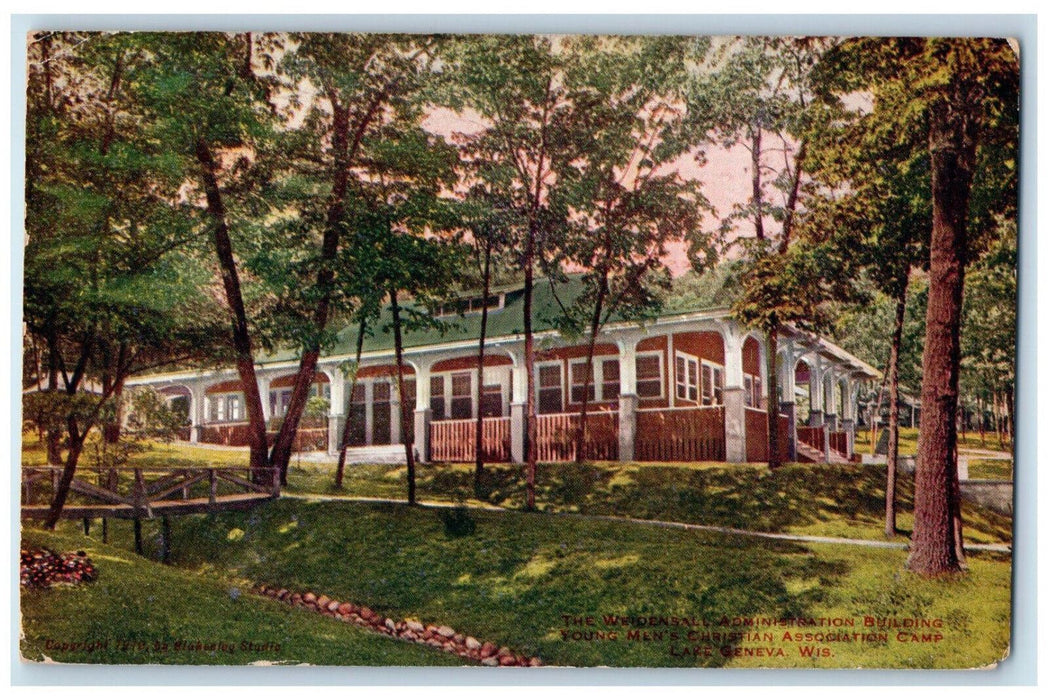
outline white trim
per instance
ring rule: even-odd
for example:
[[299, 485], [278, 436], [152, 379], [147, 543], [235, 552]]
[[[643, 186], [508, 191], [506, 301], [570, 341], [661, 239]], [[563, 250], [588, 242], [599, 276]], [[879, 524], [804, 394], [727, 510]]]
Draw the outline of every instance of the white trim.
[[[683, 351], [678, 350], [674, 353], [673, 376], [673, 390], [670, 394], [678, 400], [688, 402], [692, 402], [697, 405], [701, 405], [701, 373], [700, 364], [701, 358]], [[676, 374], [676, 361], [679, 358], [685, 361], [684, 380], [685, 395], [683, 397], [678, 393], [679, 385]], [[694, 363], [696, 372], [695, 382], [693, 386], [689, 381], [689, 363]], [[694, 386], [697, 398], [693, 399], [688, 396], [688, 390]]]

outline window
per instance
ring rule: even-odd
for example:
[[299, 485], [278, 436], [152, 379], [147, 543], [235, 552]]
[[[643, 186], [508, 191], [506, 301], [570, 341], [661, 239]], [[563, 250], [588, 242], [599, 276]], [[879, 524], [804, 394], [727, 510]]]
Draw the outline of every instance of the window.
[[558, 362], [549, 364], [541, 365], [537, 368], [538, 376], [538, 413], [546, 414], [551, 413], [560, 413], [563, 409], [563, 393], [561, 364]]
[[662, 355], [658, 352], [646, 354], [638, 354], [636, 358], [636, 388], [637, 396], [641, 398], [658, 398], [662, 396]]
[[353, 387], [350, 399], [348, 419], [349, 423], [349, 431], [348, 444], [354, 446], [364, 445], [366, 441], [366, 389], [364, 384], [358, 381]]
[[698, 402], [698, 379], [699, 365], [698, 358], [687, 354], [678, 352], [675, 358], [675, 374], [676, 398], [687, 401]]
[[481, 397], [480, 408], [482, 417], [501, 417], [503, 413], [502, 388], [501, 384], [488, 384], [483, 387], [483, 391]]
[[759, 407], [761, 399], [761, 390], [762, 388], [761, 381], [759, 376], [746, 374], [744, 377], [744, 395], [745, 405], [749, 407]]
[[228, 413], [230, 421], [237, 421], [242, 419], [242, 403], [240, 395], [230, 395], [228, 398]]
[[432, 413], [432, 420], [444, 420], [446, 416], [444, 388], [444, 375], [437, 375], [430, 378], [430, 391], [431, 393], [430, 406]]
[[702, 360], [702, 386], [701, 388], [703, 405], [722, 405], [723, 401], [723, 367]]
[[586, 359], [579, 359], [570, 361], [571, 395], [570, 402], [576, 404], [581, 404], [583, 400], [584, 395], [587, 395], [587, 400], [592, 401], [596, 400], [597, 371], [598, 363], [594, 360], [592, 375], [587, 389], [587, 363]]
[[618, 358], [611, 358], [609, 359], [603, 359], [599, 365], [602, 373], [601, 388], [602, 400], [607, 401], [616, 400], [620, 394], [620, 364]]
[[452, 390], [451, 407], [451, 419], [467, 419], [473, 417], [472, 404], [472, 376], [470, 372], [455, 373], [451, 375]]

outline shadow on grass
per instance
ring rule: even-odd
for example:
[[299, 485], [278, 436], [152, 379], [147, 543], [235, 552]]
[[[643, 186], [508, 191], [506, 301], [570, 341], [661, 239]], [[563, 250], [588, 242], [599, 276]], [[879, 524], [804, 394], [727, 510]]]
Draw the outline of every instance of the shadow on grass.
[[[392, 617], [413, 617], [441, 623], [562, 665], [665, 666], [722, 666], [732, 658], [718, 653], [710, 657], [678, 656], [673, 653], [694, 645], [687, 633], [751, 631], [744, 628], [718, 626], [722, 617], [801, 617], [833, 591], [850, 566], [844, 561], [817, 557], [801, 546], [699, 533], [687, 533], [619, 523], [551, 518], [538, 514], [475, 512], [476, 532], [467, 536], [448, 536], [438, 512], [398, 505], [277, 501], [248, 513], [224, 513], [217, 516], [179, 518], [174, 533], [174, 559], [177, 565], [241, 576], [252, 581], [319, 593], [368, 605]], [[712, 627], [655, 626], [660, 638], [644, 641], [627, 639], [629, 630], [604, 618], [610, 616], [675, 616], [707, 620]], [[593, 625], [572, 624], [570, 618], [593, 616]]]

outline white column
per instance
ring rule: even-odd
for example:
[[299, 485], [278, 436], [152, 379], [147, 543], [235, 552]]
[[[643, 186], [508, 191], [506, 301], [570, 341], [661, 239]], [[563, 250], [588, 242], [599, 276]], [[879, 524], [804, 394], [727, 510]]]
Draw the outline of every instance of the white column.
[[[638, 335], [630, 334], [617, 339], [619, 350], [620, 377], [619, 418], [619, 461], [632, 461], [635, 457], [636, 427], [636, 414], [639, 403], [636, 386], [636, 347], [640, 339]], [[674, 366], [671, 359], [670, 372]]]
[[730, 462], [744, 462], [746, 458], [745, 413], [744, 386], [742, 352], [745, 336], [740, 327], [734, 322], [721, 324], [721, 333], [724, 345], [725, 372], [723, 397], [725, 418], [725, 461]]
[[345, 384], [343, 374], [335, 367], [320, 369], [329, 378], [330, 391], [328, 421], [328, 452], [333, 455], [338, 453], [341, 443], [342, 435], [344, 431], [346, 418], [345, 409]]
[[511, 461], [518, 464], [526, 461], [525, 447], [526, 427], [526, 418], [525, 414], [527, 390], [527, 377], [523, 346], [507, 351], [513, 361], [510, 377], [511, 386], [509, 412], [511, 420], [510, 426], [511, 440]]
[[373, 444], [373, 420], [374, 408], [373, 404], [374, 400], [374, 381], [370, 378], [364, 381], [365, 401], [365, 444], [369, 446]]
[[190, 417], [191, 423], [190, 442], [197, 443], [201, 441], [201, 435], [206, 418], [206, 412], [207, 408], [206, 403], [205, 387], [203, 382], [196, 382], [189, 385], [190, 393]]
[[271, 418], [270, 388], [271, 382], [271, 377], [261, 373], [256, 374], [264, 420], [267, 424]]
[[[788, 457], [792, 462], [797, 459], [796, 389], [796, 358], [793, 340], [789, 339], [781, 343], [780, 365], [778, 374], [782, 400], [779, 404], [779, 411], [787, 417], [787, 433], [784, 437], [787, 441], [787, 451]], [[769, 397], [769, 401], [774, 401], [777, 397]]]
[[430, 454], [430, 423], [432, 414], [430, 404], [431, 397], [430, 384], [430, 378], [431, 370], [434, 360], [430, 358], [421, 358], [409, 361], [415, 369], [416, 387], [416, 403], [414, 413], [414, 435], [413, 444], [416, 455], [421, 462], [428, 462]]

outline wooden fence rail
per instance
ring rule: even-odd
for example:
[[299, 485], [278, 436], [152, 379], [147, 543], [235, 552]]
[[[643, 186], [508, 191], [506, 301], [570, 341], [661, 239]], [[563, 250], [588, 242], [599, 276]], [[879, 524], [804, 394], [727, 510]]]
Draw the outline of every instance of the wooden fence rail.
[[724, 408], [719, 406], [707, 407], [664, 409], [639, 409], [637, 415], [635, 458], [639, 461], [725, 461], [725, 451]]
[[[207, 466], [203, 467], [161, 468], [120, 467], [99, 469], [80, 468], [70, 484], [70, 493], [62, 514], [64, 518], [116, 517], [123, 518], [152, 518], [158, 515], [203, 512], [247, 507], [280, 495], [279, 469], [265, 468], [261, 478], [253, 479], [249, 467]], [[47, 518], [63, 467], [51, 466], [23, 466], [22, 471], [22, 518]], [[200, 495], [195, 487], [206, 480], [208, 485], [206, 495]]]
[[[436, 420], [430, 424], [430, 445], [431, 459], [437, 461], [471, 462], [475, 460], [475, 449], [476, 423], [474, 419]], [[482, 452], [485, 461], [496, 462], [510, 462], [510, 417], [490, 417], [483, 419]]]
[[[541, 462], [567, 462], [576, 460], [576, 438], [580, 417], [578, 413], [558, 413], [537, 415], [537, 460]], [[587, 459], [596, 460], [618, 460], [618, 413], [610, 411], [595, 411], [587, 414], [586, 431], [586, 447]]]

